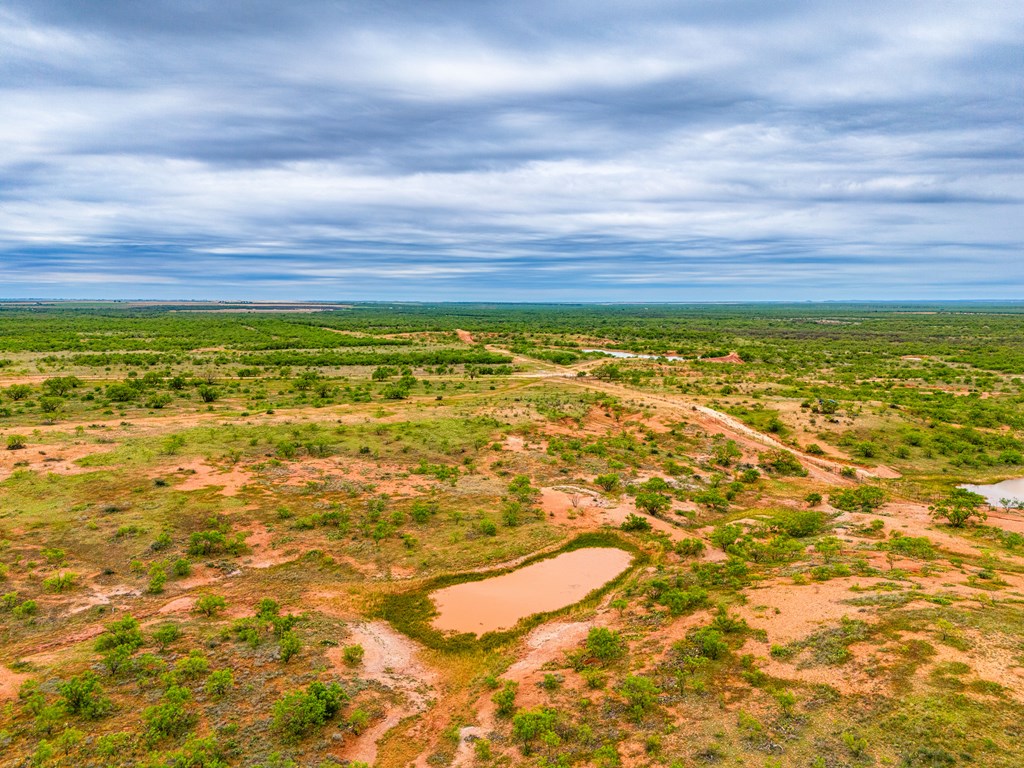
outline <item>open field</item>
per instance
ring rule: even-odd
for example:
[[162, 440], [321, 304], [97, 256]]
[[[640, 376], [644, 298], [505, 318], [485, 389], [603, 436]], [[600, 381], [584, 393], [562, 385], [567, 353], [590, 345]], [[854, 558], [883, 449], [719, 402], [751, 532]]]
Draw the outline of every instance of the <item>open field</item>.
[[[1024, 477], [1024, 305], [527, 306], [339, 304], [20, 304], [0, 305], [0, 764], [15, 766], [588, 766], [1011, 767], [1024, 762], [1024, 513], [1012, 504], [978, 508], [961, 526], [931, 512], [961, 484]], [[479, 637], [438, 630], [430, 594], [598, 546], [626, 549], [630, 565], [581, 599]], [[682, 360], [607, 357], [583, 349], [679, 356]]]

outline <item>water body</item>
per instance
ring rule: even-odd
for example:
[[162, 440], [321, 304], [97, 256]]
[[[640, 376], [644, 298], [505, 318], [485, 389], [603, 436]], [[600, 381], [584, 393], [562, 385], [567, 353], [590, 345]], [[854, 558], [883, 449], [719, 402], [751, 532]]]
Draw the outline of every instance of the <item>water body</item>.
[[656, 355], [636, 353], [616, 350], [586, 349], [580, 350], [585, 353], [597, 353], [621, 359], [629, 358], [644, 359], [663, 359], [677, 361], [686, 361], [688, 358], [672, 355]]
[[627, 551], [612, 547], [591, 547], [568, 552], [501, 575], [479, 581], [462, 583], [438, 590], [430, 595], [438, 611], [432, 625], [439, 630], [478, 634], [511, 628], [521, 619], [533, 614], [556, 610], [574, 604], [630, 567], [632, 557]]
[[997, 483], [983, 485], [965, 484], [958, 487], [983, 495], [990, 505], [999, 506], [1001, 499], [1010, 499], [1019, 503], [1024, 503], [1024, 478], [1017, 478], [1002, 481]]

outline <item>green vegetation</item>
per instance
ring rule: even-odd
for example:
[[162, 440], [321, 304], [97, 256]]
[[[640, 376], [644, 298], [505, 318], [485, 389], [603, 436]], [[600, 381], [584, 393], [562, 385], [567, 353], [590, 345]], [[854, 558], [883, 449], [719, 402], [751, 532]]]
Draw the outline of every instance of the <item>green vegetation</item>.
[[[848, 766], [1017, 766], [1022, 706], [1010, 683], [1024, 640], [1019, 591], [1024, 543], [1015, 499], [992, 507], [957, 486], [1024, 476], [1024, 362], [1018, 305], [525, 306], [330, 304], [308, 313], [82, 303], [73, 305], [0, 305], [0, 642], [8, 698], [0, 703], [0, 748], [11, 765], [286, 766], [359, 763], [374, 738], [377, 766], [449, 765], [459, 751], [481, 765]], [[444, 634], [432, 626], [434, 590], [511, 571], [570, 550], [596, 546], [626, 548], [633, 566], [576, 604], [482, 636]], [[682, 357], [607, 359], [588, 347]], [[493, 704], [484, 739], [470, 729]]]

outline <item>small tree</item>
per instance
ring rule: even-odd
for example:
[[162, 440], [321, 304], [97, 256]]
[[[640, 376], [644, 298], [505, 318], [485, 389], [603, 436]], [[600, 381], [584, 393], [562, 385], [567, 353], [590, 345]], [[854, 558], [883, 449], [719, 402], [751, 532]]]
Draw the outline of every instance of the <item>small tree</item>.
[[933, 518], [945, 518], [953, 528], [963, 527], [972, 517], [976, 517], [980, 520], [985, 520], [988, 516], [980, 507], [986, 503], [985, 496], [960, 488], [956, 488], [945, 498], [932, 505], [929, 509]]
[[225, 609], [227, 604], [224, 597], [217, 595], [204, 595], [198, 598], [194, 606], [193, 610], [206, 616], [211, 617], [217, 613]]
[[671, 500], [668, 496], [652, 491], [644, 491], [637, 494], [635, 501], [636, 507], [650, 514], [655, 516], [667, 510], [671, 505]]
[[280, 636], [279, 643], [279, 650], [281, 661], [286, 663], [297, 654], [298, 654], [302, 647], [302, 642], [298, 635], [291, 631], [286, 631]]

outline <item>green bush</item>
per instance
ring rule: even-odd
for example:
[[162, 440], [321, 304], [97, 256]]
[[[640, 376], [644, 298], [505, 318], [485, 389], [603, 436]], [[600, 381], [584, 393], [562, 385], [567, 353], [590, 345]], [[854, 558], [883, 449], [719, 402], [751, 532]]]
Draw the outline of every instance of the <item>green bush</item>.
[[788, 510], [774, 514], [769, 524], [772, 529], [794, 538], [803, 538], [819, 534], [825, 527], [826, 517], [823, 512], [815, 510]]
[[179, 678], [188, 680], [195, 679], [204, 675], [209, 671], [209, 663], [205, 655], [200, 651], [195, 649], [190, 652], [188, 656], [177, 661], [175, 665], [175, 673]]
[[627, 650], [625, 642], [617, 631], [601, 627], [594, 627], [589, 631], [585, 646], [587, 653], [593, 658], [603, 663], [612, 662], [624, 656]]
[[496, 714], [500, 717], [511, 717], [515, 710], [515, 700], [518, 687], [518, 683], [514, 681], [506, 681], [503, 688], [492, 695], [492, 700], [496, 706]]
[[869, 513], [883, 505], [886, 500], [886, 494], [882, 489], [872, 486], [863, 486], [853, 489], [844, 489], [830, 493], [829, 502], [833, 507], [844, 511]]
[[63, 699], [65, 709], [71, 714], [80, 716], [86, 719], [97, 719], [104, 716], [112, 710], [112, 702], [104, 695], [103, 690], [95, 673], [88, 671], [80, 675], [71, 678], [58, 686], [58, 690]]
[[808, 474], [794, 454], [786, 450], [776, 449], [759, 454], [759, 463], [767, 472], [782, 476], [794, 476], [803, 477]]
[[334, 717], [348, 698], [338, 683], [331, 683], [327, 685], [314, 681], [305, 692], [298, 691], [287, 694], [273, 705], [273, 728], [287, 740], [297, 740]]
[[928, 508], [933, 518], [945, 518], [952, 527], [962, 527], [973, 517], [983, 520], [987, 518], [987, 514], [980, 508], [986, 501], [984, 496], [959, 488], [955, 488], [947, 496]]
[[180, 637], [181, 633], [180, 628], [176, 625], [172, 623], [165, 623], [156, 628], [153, 632], [153, 639], [158, 645], [161, 651]]
[[212, 672], [207, 679], [205, 686], [205, 692], [212, 697], [220, 697], [226, 695], [233, 688], [234, 682], [233, 673], [229, 668]]
[[151, 743], [165, 738], [182, 736], [194, 726], [198, 719], [195, 712], [187, 708], [186, 704], [191, 698], [190, 692], [184, 687], [172, 685], [165, 692], [161, 703], [145, 708], [142, 713], [142, 719], [145, 726], [145, 736]]
[[282, 662], [286, 663], [301, 651], [303, 645], [301, 640], [297, 634], [291, 631], [285, 631], [280, 635], [279, 642], [279, 655]]
[[226, 609], [227, 603], [223, 596], [207, 594], [200, 597], [196, 600], [193, 611], [201, 614], [207, 617], [211, 617], [216, 614]]
[[651, 523], [645, 518], [634, 513], [629, 513], [620, 526], [621, 530], [629, 532], [649, 532], [652, 528]]
[[77, 577], [75, 573], [64, 572], [44, 579], [43, 584], [44, 589], [48, 592], [62, 593], [70, 590], [74, 588]]
[[660, 691], [653, 681], [646, 677], [637, 675], [628, 675], [617, 690], [626, 699], [630, 718], [638, 722], [652, 709], [656, 706]]
[[346, 664], [350, 666], [357, 666], [362, 664], [365, 652], [363, 646], [359, 644], [352, 644], [344, 647], [343, 652], [343, 659]]
[[116, 647], [126, 647], [130, 650], [135, 650], [145, 643], [140, 629], [138, 620], [129, 614], [120, 619], [109, 624], [104, 633], [97, 638], [94, 648], [99, 652], [104, 652]]

